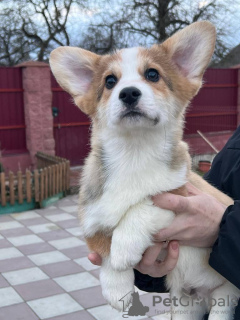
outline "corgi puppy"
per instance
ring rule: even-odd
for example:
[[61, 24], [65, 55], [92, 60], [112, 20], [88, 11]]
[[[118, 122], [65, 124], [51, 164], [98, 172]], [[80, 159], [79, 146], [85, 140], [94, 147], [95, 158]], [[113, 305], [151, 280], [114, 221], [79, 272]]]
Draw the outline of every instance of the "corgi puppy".
[[[182, 141], [185, 110], [191, 100], [201, 88], [203, 74], [213, 54], [216, 34], [214, 26], [210, 22], [202, 21], [193, 24], [178, 32], [161, 44], [154, 45], [150, 48], [133, 48], [123, 49], [110, 54], [101, 56], [79, 48], [69, 47], [59, 47], [52, 52], [50, 58], [51, 68], [60, 86], [72, 95], [76, 105], [92, 119], [91, 151], [85, 163], [81, 180], [80, 199], [80, 217], [89, 249], [100, 254], [103, 260], [100, 277], [104, 297], [115, 309], [122, 310], [121, 298], [134, 289], [134, 266], [140, 261], [145, 250], [153, 244], [153, 235], [171, 224], [175, 216], [173, 212], [153, 206], [151, 196], [164, 192], [178, 189], [178, 193], [185, 194], [184, 184], [189, 181], [198, 188], [216, 197], [221, 202], [227, 205], [233, 204], [232, 199], [215, 189], [191, 171], [191, 163], [187, 145]], [[207, 304], [190, 304], [191, 292], [205, 298], [238, 299], [240, 291], [208, 265], [210, 249], [181, 246], [177, 266], [166, 276], [166, 283], [171, 295], [179, 299], [184, 295], [185, 306], [172, 306], [172, 319], [200, 320], [209, 309]], [[232, 320], [235, 306], [220, 307], [214, 304], [211, 309], [210, 320]]]

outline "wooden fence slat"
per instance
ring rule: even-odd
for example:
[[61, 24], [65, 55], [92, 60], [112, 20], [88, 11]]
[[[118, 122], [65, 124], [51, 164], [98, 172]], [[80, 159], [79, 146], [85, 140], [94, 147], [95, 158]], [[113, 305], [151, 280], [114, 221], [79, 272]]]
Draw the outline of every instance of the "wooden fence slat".
[[37, 169], [35, 170], [34, 171], [34, 178], [35, 194], [35, 201], [38, 202], [40, 201], [39, 188], [39, 173]]
[[44, 188], [45, 190], [44, 191], [45, 195], [44, 196], [46, 200], [48, 197], [48, 171], [46, 167], [44, 169], [45, 183], [45, 187]]
[[67, 163], [67, 174], [66, 178], [67, 184], [67, 190], [71, 189], [70, 188], [70, 161], [69, 160], [65, 163]]
[[63, 191], [62, 182], [62, 167], [63, 169], [62, 163], [59, 163], [59, 190], [60, 188], [59, 192], [62, 192]]
[[55, 195], [56, 193], [56, 185], [55, 170], [55, 166], [52, 166], [52, 195]]
[[10, 204], [13, 205], [14, 205], [15, 201], [14, 190], [14, 176], [13, 172], [10, 171], [9, 174], [9, 181], [10, 197]]
[[1, 204], [2, 206], [6, 206], [6, 189], [5, 178], [5, 174], [3, 171], [1, 174]]
[[32, 199], [31, 192], [32, 194], [31, 178], [31, 172], [28, 170], [26, 170], [26, 190], [27, 202], [30, 203]]
[[67, 190], [66, 189], [66, 164], [64, 161], [63, 166], [63, 172], [62, 176], [63, 180], [63, 191]]
[[40, 201], [41, 203], [44, 199], [44, 173], [43, 169], [41, 169], [40, 174]]
[[52, 167], [48, 167], [48, 173], [49, 187], [49, 196], [52, 196]]
[[23, 187], [22, 172], [20, 171], [17, 172], [18, 188], [18, 203], [21, 204], [23, 203]]
[[57, 165], [59, 164], [55, 165], [55, 169], [56, 171], [55, 170], [56, 174], [56, 194], [60, 193], [59, 192], [59, 165]]

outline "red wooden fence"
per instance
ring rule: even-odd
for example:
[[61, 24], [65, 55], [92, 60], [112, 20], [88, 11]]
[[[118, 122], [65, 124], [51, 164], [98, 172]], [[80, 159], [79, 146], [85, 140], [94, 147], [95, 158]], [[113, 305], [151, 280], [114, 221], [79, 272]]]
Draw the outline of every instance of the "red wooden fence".
[[204, 76], [204, 80], [205, 84], [198, 94], [193, 100], [188, 110], [186, 119], [185, 134], [187, 135], [196, 133], [198, 129], [202, 132], [211, 132], [231, 130], [232, 131], [236, 129], [237, 125], [237, 105], [238, 83], [238, 69], [208, 69]]
[[[189, 137], [196, 134], [196, 131], [199, 130], [204, 133], [209, 132], [215, 132], [232, 131], [236, 129], [237, 125], [237, 117], [238, 69], [208, 69], [204, 76], [205, 84], [193, 101], [188, 109], [186, 120], [185, 136]], [[58, 108], [59, 112], [58, 116], [54, 118], [54, 134], [56, 145], [56, 155], [70, 160], [72, 165], [82, 164], [89, 150], [89, 128], [90, 122], [87, 116], [82, 113], [72, 102], [72, 98], [59, 87], [52, 75], [51, 76], [52, 89], [53, 97], [52, 106]], [[26, 142], [22, 80], [22, 72], [21, 68], [0, 68], [0, 147], [3, 153], [18, 153], [26, 151]]]
[[5, 67], [1, 67], [0, 70], [0, 148], [3, 154], [8, 153], [20, 153], [26, 151], [26, 137], [25, 130], [24, 107], [23, 100], [22, 77], [22, 72], [21, 68]]
[[54, 117], [54, 134], [56, 149], [56, 155], [70, 160], [71, 165], [75, 165], [82, 164], [86, 156], [89, 151], [89, 125], [90, 123], [88, 117], [77, 108], [74, 104], [70, 95], [65, 92], [60, 88], [52, 74], [52, 83], [53, 101], [52, 106], [57, 108], [59, 112], [58, 116]]

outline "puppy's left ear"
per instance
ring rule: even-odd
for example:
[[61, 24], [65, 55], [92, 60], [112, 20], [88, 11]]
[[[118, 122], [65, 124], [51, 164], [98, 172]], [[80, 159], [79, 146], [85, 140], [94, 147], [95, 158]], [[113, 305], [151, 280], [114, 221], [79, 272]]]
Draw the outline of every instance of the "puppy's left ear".
[[178, 32], [168, 39], [162, 44], [163, 47], [182, 74], [182, 75], [186, 77], [193, 83], [197, 85], [201, 85], [202, 76], [210, 61], [214, 50], [216, 38], [216, 31], [214, 26], [209, 22], [205, 21], [201, 21], [192, 24], [189, 26]]

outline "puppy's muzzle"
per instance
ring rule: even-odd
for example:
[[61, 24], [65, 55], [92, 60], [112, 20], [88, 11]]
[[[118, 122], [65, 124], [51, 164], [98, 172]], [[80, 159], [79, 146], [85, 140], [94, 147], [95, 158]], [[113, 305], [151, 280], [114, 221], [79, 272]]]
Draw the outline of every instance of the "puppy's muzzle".
[[142, 94], [140, 90], [135, 87], [127, 87], [123, 89], [122, 89], [119, 95], [119, 98], [123, 103], [126, 108], [133, 108], [137, 105], [138, 101], [140, 98]]

